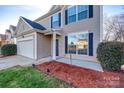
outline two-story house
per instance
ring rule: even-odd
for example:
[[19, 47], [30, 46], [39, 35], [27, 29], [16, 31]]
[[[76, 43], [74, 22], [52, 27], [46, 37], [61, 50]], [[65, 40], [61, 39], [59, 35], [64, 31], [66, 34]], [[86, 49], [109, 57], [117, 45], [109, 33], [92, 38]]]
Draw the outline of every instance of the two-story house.
[[7, 28], [5, 32], [6, 38], [6, 43], [9, 44], [16, 44], [16, 34], [15, 36], [16, 32], [15, 34], [16, 28], [16, 27], [12, 25], [10, 25], [8, 30]]
[[16, 32], [17, 30], [17, 43], [18, 55], [20, 55], [31, 58], [37, 60], [47, 57], [51, 57], [54, 61], [58, 57], [60, 57], [69, 58], [71, 53], [71, 57], [74, 59], [86, 60], [90, 61], [95, 62], [97, 61], [96, 56], [96, 50], [99, 43], [102, 39], [103, 29], [103, 22], [102, 24], [103, 16], [102, 6], [96, 5], [54, 5], [46, 14], [40, 17], [33, 21], [23, 17], [20, 17], [19, 22], [18, 21]]

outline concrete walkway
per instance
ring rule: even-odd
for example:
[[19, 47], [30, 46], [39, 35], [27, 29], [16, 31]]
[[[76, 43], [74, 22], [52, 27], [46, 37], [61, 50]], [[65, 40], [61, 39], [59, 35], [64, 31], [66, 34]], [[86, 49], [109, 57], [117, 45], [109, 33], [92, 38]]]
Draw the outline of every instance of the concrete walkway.
[[[0, 58], [0, 70], [16, 66], [18, 65], [23, 66], [31, 66], [34, 62], [36, 64], [40, 64], [46, 62], [48, 62], [52, 60], [52, 57], [50, 57], [42, 58], [42, 59], [37, 61], [26, 57], [20, 56], [8, 56], [10, 57]], [[70, 59], [64, 58], [57, 58], [57, 60], [56, 61], [68, 64], [76, 65], [77, 66], [90, 69], [98, 71], [102, 71], [103, 73], [103, 70], [100, 64], [98, 63], [88, 61], [73, 59], [71, 62]]]
[[32, 63], [36, 63], [36, 61], [25, 57], [19, 56], [8, 56], [10, 57], [0, 58], [0, 70], [12, 67], [19, 65], [22, 66], [28, 66], [32, 64]]
[[90, 69], [103, 72], [103, 70], [100, 64], [95, 62], [93, 62], [82, 60], [73, 59], [71, 60], [67, 58], [59, 58], [55, 61], [57, 61], [68, 64], [75, 65], [81, 67]]

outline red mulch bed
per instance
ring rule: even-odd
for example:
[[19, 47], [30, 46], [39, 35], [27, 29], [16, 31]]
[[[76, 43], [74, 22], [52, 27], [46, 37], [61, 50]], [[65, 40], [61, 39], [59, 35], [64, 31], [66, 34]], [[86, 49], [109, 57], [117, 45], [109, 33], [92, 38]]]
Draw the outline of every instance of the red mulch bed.
[[[112, 88], [120, 87], [124, 87], [124, 73], [122, 72], [110, 72], [108, 71], [100, 72], [92, 70], [79, 67], [70, 65], [69, 64], [59, 63], [61, 62], [51, 61], [53, 62], [48, 62], [41, 64], [40, 64], [36, 66], [37, 68], [45, 73], [60, 79], [66, 82], [75, 87], [92, 88], [107, 88], [114, 87]], [[47, 70], [48, 69], [50, 70]]]

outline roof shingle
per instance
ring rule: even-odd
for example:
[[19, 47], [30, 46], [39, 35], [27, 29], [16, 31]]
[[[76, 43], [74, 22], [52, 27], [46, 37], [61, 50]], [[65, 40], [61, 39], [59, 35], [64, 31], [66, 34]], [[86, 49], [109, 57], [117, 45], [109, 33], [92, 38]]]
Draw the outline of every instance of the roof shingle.
[[36, 22], [35, 22], [23, 17], [20, 18], [22, 18], [30, 25], [34, 28], [37, 29], [41, 30], [45, 30], [47, 29], [40, 24]]

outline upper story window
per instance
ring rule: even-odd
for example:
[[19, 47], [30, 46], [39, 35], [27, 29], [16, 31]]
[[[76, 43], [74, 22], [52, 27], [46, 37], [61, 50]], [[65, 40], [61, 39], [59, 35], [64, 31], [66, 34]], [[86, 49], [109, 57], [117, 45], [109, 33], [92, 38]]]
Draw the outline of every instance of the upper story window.
[[68, 8], [68, 13], [67, 11], [68, 15], [67, 13], [68, 17], [67, 20], [68, 18], [68, 23], [76, 22], [76, 6], [72, 6], [74, 7]]
[[72, 6], [65, 10], [65, 24], [67, 24], [78, 21], [84, 19], [88, 18], [92, 18], [93, 16], [93, 6], [91, 5], [78, 5], [76, 6]]
[[78, 5], [77, 7], [78, 11], [77, 9], [78, 15], [78, 20], [80, 20], [88, 18], [88, 6], [86, 5]]
[[61, 26], [61, 13], [60, 13], [53, 15], [51, 18], [51, 28], [57, 28]]

